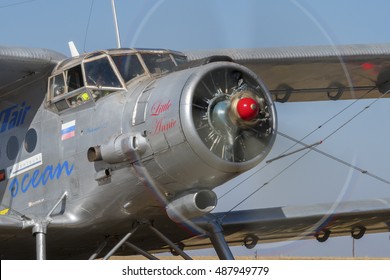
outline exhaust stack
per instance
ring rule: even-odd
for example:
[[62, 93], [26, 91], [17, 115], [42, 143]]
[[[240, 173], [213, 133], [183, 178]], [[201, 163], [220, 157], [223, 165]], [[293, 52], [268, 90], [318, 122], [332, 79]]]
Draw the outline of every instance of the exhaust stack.
[[139, 159], [139, 156], [143, 154], [147, 148], [147, 144], [145, 138], [138, 134], [134, 136], [126, 134], [122, 134], [117, 136], [112, 137], [108, 143], [102, 145], [89, 148], [87, 154], [88, 160], [91, 162], [100, 161], [102, 160], [108, 163], [119, 163], [124, 161], [129, 160], [133, 162]]
[[167, 216], [168, 214], [169, 218], [175, 222], [182, 222], [186, 220], [201, 216], [206, 214], [210, 212], [216, 207], [217, 203], [217, 196], [213, 191], [209, 190], [202, 190], [195, 193], [191, 193], [183, 196], [173, 201], [166, 206]]

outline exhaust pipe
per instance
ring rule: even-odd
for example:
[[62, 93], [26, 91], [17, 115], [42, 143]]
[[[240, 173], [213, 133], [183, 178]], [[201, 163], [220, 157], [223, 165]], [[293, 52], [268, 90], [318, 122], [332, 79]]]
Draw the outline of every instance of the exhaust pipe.
[[147, 145], [145, 138], [140, 135], [133, 136], [126, 134], [122, 134], [117, 136], [112, 137], [108, 143], [101, 145], [88, 148], [87, 157], [90, 162], [100, 161], [102, 160], [108, 163], [119, 163], [127, 160], [134, 161], [138, 160], [138, 157], [135, 155], [142, 155], [146, 151]]
[[183, 196], [173, 201], [166, 206], [166, 210], [167, 214], [172, 221], [177, 222], [182, 222], [186, 220], [205, 215], [210, 212], [216, 207], [217, 203], [217, 196], [213, 191], [209, 190], [202, 190], [195, 193], [191, 193]]

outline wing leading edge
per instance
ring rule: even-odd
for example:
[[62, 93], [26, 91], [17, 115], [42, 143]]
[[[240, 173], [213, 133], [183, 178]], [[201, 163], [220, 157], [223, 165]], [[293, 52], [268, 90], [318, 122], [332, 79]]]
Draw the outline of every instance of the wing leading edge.
[[231, 57], [234, 61], [251, 69], [263, 80], [274, 96], [276, 101], [282, 102], [293, 101], [310, 101], [365, 98], [377, 98], [390, 89], [389, 83], [390, 77], [390, 44], [381, 44], [379, 45], [355, 45], [333, 46], [312, 46], [254, 49], [224, 49], [208, 51], [185, 52], [190, 60], [196, 60], [215, 55], [223, 55]]

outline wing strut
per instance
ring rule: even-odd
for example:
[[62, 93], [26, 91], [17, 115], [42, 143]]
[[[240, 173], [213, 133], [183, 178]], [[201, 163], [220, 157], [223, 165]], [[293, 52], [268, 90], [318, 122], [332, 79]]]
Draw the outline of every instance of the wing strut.
[[58, 205], [65, 200], [67, 196], [67, 192], [64, 192], [62, 196], [60, 198], [54, 205], [48, 213], [45, 218], [40, 221], [38, 221], [34, 224], [32, 232], [36, 240], [36, 256], [37, 260], [46, 260], [46, 238], [47, 228], [51, 221], [51, 216]]
[[[140, 222], [127, 234], [107, 253], [103, 259], [106, 260], [113, 256], [120, 247], [124, 245], [147, 258], [150, 259], [156, 260], [157, 258], [145, 251], [131, 243], [127, 241], [135, 232], [140, 227], [144, 225], [146, 226], [171, 248], [171, 252], [180, 255], [183, 259], [188, 260], [192, 260], [192, 258], [184, 252], [182, 248], [173, 242], [161, 232], [148, 222]], [[92, 256], [96, 258], [96, 255]]]
[[209, 237], [217, 253], [218, 257], [222, 260], [234, 260], [234, 257], [224, 237], [223, 230], [221, 226], [218, 222], [214, 221], [210, 222], [212, 223], [208, 223], [207, 230], [209, 234]]
[[172, 249], [186, 260], [191, 260], [192, 258], [184, 252], [184, 251], [171, 241], [164, 235], [154, 227], [152, 225], [148, 224], [149, 228], [162, 240], [168, 244]]
[[89, 260], [93, 260], [96, 259], [96, 258], [103, 250], [107, 245], [108, 243], [106, 239], [96, 250], [90, 257]]
[[223, 229], [220, 223], [214, 215], [209, 214], [194, 220], [194, 223], [202, 228], [206, 231], [215, 250], [220, 260], [234, 260], [234, 257], [226, 241], [223, 233]]
[[46, 260], [46, 238], [47, 228], [47, 224], [46, 222], [42, 222], [34, 225], [33, 230], [33, 236], [35, 237], [36, 241], [36, 259], [39, 260]]
[[117, 250], [135, 233], [140, 226], [138, 223], [132, 230], [128, 233], [115, 245], [113, 249], [111, 249], [109, 253], [103, 258], [103, 260], [107, 260], [109, 258], [113, 255], [114, 255]]
[[133, 250], [138, 253], [142, 255], [150, 260], [158, 260], [158, 258], [147, 252], [143, 250], [137, 246], [129, 242], [125, 242], [124, 245], [125, 245], [132, 250]]

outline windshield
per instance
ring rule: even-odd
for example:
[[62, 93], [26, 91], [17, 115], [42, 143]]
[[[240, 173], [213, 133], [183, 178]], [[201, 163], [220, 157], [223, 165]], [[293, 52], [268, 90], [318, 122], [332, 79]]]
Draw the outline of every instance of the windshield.
[[73, 63], [68, 67], [64, 66], [63, 69], [58, 69], [55, 75], [49, 78], [49, 94], [48, 99], [54, 111], [60, 112], [83, 105], [90, 106], [99, 99], [121, 90], [125, 90], [125, 84], [140, 76], [146, 76], [146, 74], [163, 74], [174, 71], [179, 65], [186, 62], [186, 57], [182, 55], [156, 51], [146, 51], [138, 52], [132, 51], [116, 51], [111, 54], [103, 52], [92, 53], [85, 57], [80, 59], [78, 64]]
[[118, 70], [126, 83], [132, 79], [139, 76], [143, 75], [145, 72], [136, 54], [125, 54], [123, 55], [113, 55], [112, 58]]
[[180, 55], [172, 54], [173, 57], [175, 61], [178, 66], [186, 63], [187, 61], [187, 57], [182, 55]]
[[176, 66], [169, 54], [165, 53], [148, 53], [146, 54], [142, 54], [142, 57], [151, 74], [162, 74], [173, 70]]
[[99, 59], [84, 63], [84, 67], [86, 78], [87, 85], [99, 88], [115, 88], [122, 87], [120, 81], [112, 68], [108, 58], [106, 56]]

